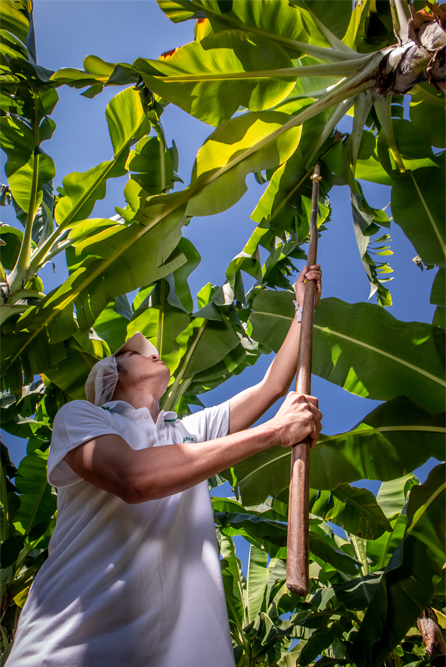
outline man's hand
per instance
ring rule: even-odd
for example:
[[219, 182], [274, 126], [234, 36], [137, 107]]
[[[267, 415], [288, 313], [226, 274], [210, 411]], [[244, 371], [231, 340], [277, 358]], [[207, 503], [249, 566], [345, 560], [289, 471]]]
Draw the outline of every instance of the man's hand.
[[275, 416], [270, 422], [277, 430], [279, 440], [278, 444], [284, 447], [288, 447], [300, 443], [305, 437], [310, 436], [311, 442], [311, 447], [316, 445], [322, 426], [321, 422], [322, 418], [322, 414], [318, 408], [318, 399], [308, 395], [299, 394], [295, 392], [290, 392]]
[[321, 298], [322, 286], [322, 274], [320, 265], [312, 265], [309, 271], [306, 266], [302, 270], [295, 285], [296, 300], [302, 308], [304, 301], [304, 297], [306, 286], [306, 282], [309, 280], [316, 280], [315, 307], [317, 306]]

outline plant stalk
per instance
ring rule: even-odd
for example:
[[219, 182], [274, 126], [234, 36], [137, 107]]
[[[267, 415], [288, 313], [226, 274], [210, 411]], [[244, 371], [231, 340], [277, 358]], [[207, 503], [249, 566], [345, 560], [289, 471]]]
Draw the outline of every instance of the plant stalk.
[[167, 76], [145, 73], [149, 76], [164, 83], [177, 83], [215, 81], [226, 81], [244, 79], [249, 80], [253, 79], [272, 78], [298, 78], [312, 76], [320, 77], [333, 76], [346, 76], [355, 72], [360, 66], [363, 63], [370, 59], [370, 54], [367, 54], [359, 59], [342, 61], [330, 64], [305, 66], [256, 71], [225, 73], [212, 73], [188, 74]]
[[3, 516], [2, 539], [3, 542], [8, 538], [9, 534], [9, 505], [7, 495], [7, 485], [6, 474], [5, 476], [3, 465], [1, 465], [0, 477], [1, 483], [1, 497], [3, 508]]
[[168, 411], [173, 409], [177, 402], [177, 394], [178, 388], [183, 378], [192, 355], [207, 325], [207, 319], [197, 331], [193, 341], [185, 357], [181, 368], [176, 377], [171, 389], [168, 394], [166, 401], [164, 405], [164, 410]]
[[39, 159], [38, 147], [40, 143], [39, 118], [39, 94], [35, 91], [33, 92], [34, 106], [34, 149], [33, 172], [31, 190], [25, 232], [16, 264], [11, 273], [9, 278], [10, 290], [12, 292], [24, 287], [29, 278], [29, 274], [31, 254], [32, 230], [35, 216], [38, 208], [36, 205], [38, 185]]
[[164, 318], [165, 284], [165, 280], [162, 278], [160, 288], [160, 302], [159, 315], [157, 337], [157, 348], [159, 357], [162, 358], [163, 333], [164, 325]]
[[408, 41], [408, 24], [410, 16], [410, 11], [406, 0], [389, 0], [392, 18], [392, 21], [395, 35], [401, 45]]
[[[126, 144], [110, 162], [108, 168], [96, 179], [82, 199], [72, 208], [66, 217], [47, 239], [43, 245], [36, 251], [31, 260], [30, 267], [30, 272], [32, 276], [44, 262], [57, 240], [70, 224], [75, 216], [101, 182], [105, 179], [107, 175], [113, 168], [122, 153], [128, 146]], [[146, 122], [145, 117], [141, 122], [134, 134], [137, 134], [142, 124]]]

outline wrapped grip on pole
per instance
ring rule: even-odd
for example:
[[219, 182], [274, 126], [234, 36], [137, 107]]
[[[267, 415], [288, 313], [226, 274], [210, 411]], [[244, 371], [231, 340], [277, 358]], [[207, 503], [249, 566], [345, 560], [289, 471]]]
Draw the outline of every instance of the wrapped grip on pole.
[[[300, 443], [293, 446], [291, 456], [291, 469], [288, 524], [287, 562], [286, 584], [289, 590], [297, 595], [306, 596], [309, 591], [309, 470], [310, 439], [308, 436]], [[314, 306], [315, 302], [315, 281], [308, 281], [305, 292], [300, 337], [299, 357], [297, 370], [296, 391], [302, 394], [311, 394], [311, 372]], [[307, 266], [309, 268], [317, 262], [317, 240], [318, 236], [317, 225], [318, 201], [320, 173], [320, 166], [317, 162], [312, 178], [313, 182], [311, 218], [310, 217], [311, 235]]]

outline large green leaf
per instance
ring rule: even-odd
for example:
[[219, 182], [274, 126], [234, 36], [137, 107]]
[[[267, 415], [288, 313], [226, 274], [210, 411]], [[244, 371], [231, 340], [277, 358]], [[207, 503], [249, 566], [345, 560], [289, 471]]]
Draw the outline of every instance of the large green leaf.
[[442, 464], [433, 469], [425, 483], [412, 489], [407, 509], [407, 525], [403, 541], [393, 555], [383, 575], [379, 587], [371, 601], [352, 648], [352, 658], [359, 667], [367, 666], [374, 667], [382, 664], [387, 655], [402, 639], [421, 613], [431, 602], [434, 595], [436, 584], [440, 579], [446, 556], [445, 531], [445, 493], [446, 489], [445, 474], [445, 465]]
[[444, 106], [444, 96], [443, 99], [439, 98], [437, 103], [433, 104], [426, 100], [416, 101], [412, 101], [410, 107], [410, 116], [413, 126], [418, 132], [429, 144], [439, 148], [446, 148], [444, 116], [445, 111]]
[[182, 47], [165, 61], [135, 60], [134, 67], [140, 71], [147, 87], [180, 107], [192, 115], [214, 126], [231, 117], [241, 105], [255, 112], [273, 107], [284, 99], [294, 87], [293, 71], [274, 74], [274, 70], [285, 70], [293, 67], [292, 62], [280, 47], [268, 40], [257, 35], [238, 31], [225, 31], [205, 38], [199, 42], [193, 42]]
[[[110, 302], [95, 321], [94, 325], [94, 329], [98, 334], [102, 338], [106, 341], [112, 353], [113, 353], [125, 342], [128, 324], [129, 320], [119, 312], [119, 307], [120, 299], [125, 299], [128, 305], [127, 297], [118, 297]], [[130, 318], [133, 312], [130, 311]]]
[[[215, 513], [214, 515], [224, 535], [242, 535], [267, 549], [272, 556], [286, 558], [287, 525], [264, 518], [258, 515], [253, 515], [242, 513]], [[317, 526], [311, 528], [309, 536], [310, 550], [314, 555], [334, 568], [352, 575], [357, 573], [357, 561], [349, 555], [338, 549], [333, 539], [322, 531], [317, 531]]]
[[[64, 343], [64, 357], [49, 367], [46, 373], [53, 384], [60, 388], [72, 399], [85, 399], [85, 394], [84, 385], [89, 372], [97, 360], [109, 355], [110, 351], [108, 345], [94, 334], [81, 333], [78, 331], [74, 336]], [[49, 345], [50, 349], [57, 346]]]
[[126, 168], [131, 172], [137, 172], [131, 174], [130, 178], [134, 179], [149, 195], [157, 194], [167, 190], [172, 189], [175, 181], [180, 179], [175, 173], [178, 168], [178, 152], [174, 142], [172, 147], [165, 151], [164, 141], [161, 141], [159, 137], [150, 136], [141, 139], [130, 153], [127, 161]]
[[[153, 229], [136, 225], [126, 227], [120, 224], [111, 225], [107, 230], [77, 246], [71, 264], [73, 272], [65, 282], [45, 297], [37, 307], [32, 307], [16, 325], [16, 331], [19, 335], [8, 341], [8, 346], [2, 346], [3, 369], [11, 368], [20, 355], [23, 363], [25, 349], [30, 358], [36, 356], [37, 350], [28, 346], [50, 325], [53, 342], [64, 340], [75, 332], [76, 327], [69, 309], [75, 299], [80, 326], [86, 329], [92, 326], [98, 315], [112, 298], [154, 281], [178, 268], [186, 259], [180, 251], [172, 254], [180, 238], [179, 224], [182, 219], [181, 210], [176, 210], [168, 219], [164, 220], [164, 226], [157, 226]], [[46, 363], [35, 368], [36, 373], [52, 367]]]
[[51, 79], [57, 85], [67, 85], [75, 88], [91, 87], [82, 93], [83, 96], [91, 98], [102, 92], [105, 85], [122, 85], [137, 84], [139, 80], [139, 75], [128, 63], [113, 63], [107, 62], [96, 56], [89, 55], [84, 60], [84, 70], [64, 67], [52, 74]]
[[292, 0], [292, 4], [296, 5], [300, 8], [309, 8], [325, 26], [327, 26], [332, 33], [339, 38], [343, 37], [348, 27], [351, 14], [351, 6], [347, 2], [335, 3], [331, 0], [306, 0], [303, 2], [299, 0]]
[[445, 214], [444, 171], [439, 168], [425, 168], [406, 172], [397, 176], [393, 185], [391, 205], [394, 218], [413, 244], [418, 254], [426, 265], [435, 264], [444, 267], [446, 258], [445, 227]]
[[4, 243], [4, 245], [0, 245], [0, 259], [3, 266], [6, 270], [11, 270], [15, 264], [20, 250], [21, 243], [23, 239], [23, 232], [20, 230], [14, 227], [2, 224], [0, 227], [0, 235], [1, 239]]
[[[401, 477], [421, 465], [432, 456], [440, 460], [444, 458], [444, 436], [446, 432], [443, 413], [432, 414], [403, 397], [399, 397], [380, 406], [363, 419], [357, 427], [349, 432], [331, 436], [322, 435], [317, 446], [312, 449], [310, 457], [310, 486], [314, 489], [336, 489], [339, 485], [365, 479], [389, 480]], [[239, 463], [225, 475], [238, 490], [245, 505], [255, 505], [264, 501], [269, 495], [276, 497], [289, 486], [290, 452], [280, 447], [273, 447]]]
[[220, 547], [223, 582], [229, 619], [230, 624], [234, 623], [237, 629], [242, 630], [244, 619], [244, 597], [242, 587], [243, 580], [242, 567], [240, 562], [236, 555], [234, 543], [232, 539], [224, 535], [221, 535], [220, 542]]
[[375, 594], [377, 586], [380, 584], [381, 577], [381, 573], [374, 573], [374, 574], [354, 579], [346, 582], [332, 584], [337, 598], [347, 609], [357, 610], [366, 608]]
[[2, 12], [2, 29], [8, 31], [18, 38], [25, 45], [27, 38], [30, 27], [30, 22], [29, 3], [23, 1], [11, 0], [2, 0], [1, 6]]
[[293, 6], [286, 0], [266, 0], [262, 2], [232, 2], [224, 5], [216, 0], [158, 0], [158, 4], [172, 21], [178, 22], [190, 19], [208, 17], [215, 32], [234, 28], [256, 33], [276, 42], [288, 51], [294, 58], [303, 51], [311, 55], [333, 61], [346, 59], [349, 55], [345, 47], [341, 50], [322, 48], [318, 45], [328, 45], [328, 41], [318, 29], [310, 14], [307, 10], [301, 13], [297, 7]]
[[[334, 298], [321, 300], [315, 315], [314, 336], [313, 372], [357, 395], [378, 400], [388, 400], [400, 395], [405, 395], [422, 406], [434, 411], [442, 409], [444, 402], [444, 332], [437, 327], [424, 323], [399, 321], [381, 308], [372, 304], [349, 304]], [[260, 291], [253, 303], [253, 312], [250, 319], [253, 325], [253, 337], [277, 352], [285, 336], [294, 315], [291, 293]]]
[[352, 487], [347, 484], [341, 484], [333, 491], [310, 489], [310, 513], [336, 524], [352, 535], [362, 539], [373, 540], [379, 537], [386, 531], [391, 531], [391, 526], [379, 505], [374, 495], [367, 489]]
[[437, 272], [432, 287], [430, 302], [437, 306], [432, 323], [445, 329], [446, 329], [446, 273], [445, 268], [441, 267]]
[[406, 503], [406, 498], [411, 488], [419, 483], [413, 472], [408, 474], [400, 478], [382, 483], [378, 493], [377, 500], [386, 517], [393, 520], [402, 511]]
[[108, 178], [120, 176], [126, 172], [125, 163], [132, 143], [144, 136], [150, 129], [150, 123], [147, 119], [141, 101], [139, 92], [132, 88], [127, 88], [112, 99], [106, 109], [106, 115], [110, 137], [113, 146], [114, 154], [113, 160], [101, 164], [85, 173], [74, 172], [63, 179], [63, 196], [58, 202], [55, 214], [57, 223], [64, 228], [76, 221], [87, 218], [93, 209], [96, 200], [104, 197], [106, 190], [106, 182]]
[[266, 551], [251, 544], [249, 555], [246, 594], [246, 614], [248, 623], [252, 622], [257, 615], [261, 610], [263, 601], [265, 596], [265, 590], [267, 586], [269, 578], [269, 572], [267, 568], [267, 563], [268, 555]]
[[377, 503], [374, 495], [367, 489], [352, 487], [347, 484], [340, 484], [333, 492], [334, 506], [325, 514], [325, 519], [343, 527], [346, 531], [364, 539], [374, 539], [379, 536], [385, 531], [390, 531], [391, 527], [382, 510]]
[[40, 534], [44, 533], [56, 509], [56, 496], [52, 494], [46, 478], [46, 473], [48, 453], [37, 450], [21, 460], [15, 484], [20, 494], [21, 504], [14, 518], [14, 524], [21, 533], [29, 534], [31, 530], [39, 525]]
[[191, 184], [192, 195], [187, 207], [186, 215], [211, 215], [226, 210], [236, 203], [247, 190], [245, 179], [249, 172], [257, 172], [282, 164], [292, 155], [298, 144], [301, 133], [301, 127], [295, 127], [275, 138], [275, 132], [282, 129], [283, 125], [289, 121], [289, 116], [276, 112], [248, 113], [221, 124], [210, 136], [198, 152], [192, 175]]
[[379, 479], [385, 481], [403, 476], [421, 465], [431, 456], [441, 460], [444, 455], [443, 445], [445, 432], [444, 413], [430, 413], [404, 397], [399, 397], [380, 406], [363, 419], [355, 429], [347, 433], [324, 438], [312, 452], [310, 480], [312, 488], [336, 488], [340, 483], [356, 481], [360, 479]]
[[[6, 171], [10, 188], [14, 198], [20, 208], [27, 213], [30, 211], [31, 202], [33, 204], [33, 214], [41, 204], [43, 195], [43, 185], [54, 178], [55, 174], [55, 169], [53, 161], [49, 156], [42, 152], [38, 152], [35, 156], [31, 156], [27, 163], [21, 165], [17, 165], [13, 157], [8, 160], [5, 171]], [[36, 182], [37, 195], [35, 199], [31, 199], [31, 194], [33, 191], [33, 186], [34, 172], [37, 175]]]

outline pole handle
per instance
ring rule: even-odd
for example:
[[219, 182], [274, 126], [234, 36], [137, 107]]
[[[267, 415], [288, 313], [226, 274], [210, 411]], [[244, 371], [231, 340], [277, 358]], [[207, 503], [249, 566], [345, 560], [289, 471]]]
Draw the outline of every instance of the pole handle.
[[[286, 584], [290, 591], [301, 596], [306, 596], [309, 591], [309, 474], [310, 438], [306, 437], [301, 443], [292, 446], [289, 505]], [[308, 281], [306, 287], [303, 307], [296, 381], [296, 391], [301, 394], [311, 394], [311, 377], [314, 311], [316, 288], [314, 281]], [[317, 222], [320, 173], [320, 164], [316, 163], [313, 175], [312, 201], [310, 222], [311, 234], [307, 265], [308, 269], [317, 262], [317, 243], [318, 237]]]
[[287, 559], [286, 582], [287, 587], [291, 592], [300, 596], [306, 596], [309, 591], [309, 513], [308, 508], [309, 486], [309, 463], [310, 439], [306, 437], [304, 441], [292, 448], [290, 494], [289, 507], [293, 509], [290, 513], [288, 528]]

